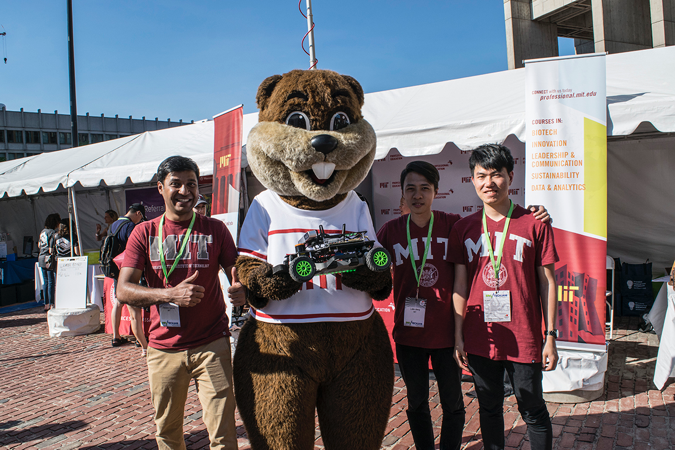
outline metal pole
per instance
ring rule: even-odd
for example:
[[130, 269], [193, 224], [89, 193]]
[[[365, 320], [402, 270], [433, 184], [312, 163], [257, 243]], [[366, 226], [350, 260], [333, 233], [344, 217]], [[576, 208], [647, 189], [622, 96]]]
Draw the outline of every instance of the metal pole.
[[70, 234], [69, 239], [71, 244], [70, 249], [70, 256], [72, 257], [74, 256], [73, 235], [73, 226], [72, 228], [73, 220], [73, 211], [72, 192], [72, 188], [68, 188], [67, 195], [68, 193], [68, 203], [69, 225], [69, 232]]
[[310, 69], [315, 69], [316, 67], [315, 45], [313, 27], [314, 26], [313, 21], [312, 9], [311, 4], [311, 0], [306, 0], [307, 10], [307, 18], [309, 37], [308, 43], [309, 47], [310, 61]]
[[[72, 200], [74, 216], [75, 220], [75, 228], [77, 232], [78, 242], [79, 256], [83, 256], [82, 243], [81, 239], [79, 237], [81, 236], [79, 224], [78, 211], [75, 193], [73, 187], [70, 187]], [[72, 239], [72, 234], [70, 238]], [[72, 249], [72, 244], [71, 246]]]
[[[83, 256], [81, 236], [78, 217], [78, 212], [75, 195], [73, 186], [69, 188], [70, 197], [72, 201], [72, 207], [69, 202], [69, 213], [71, 209], [74, 215], [75, 230], [76, 229], [78, 238], [78, 242], [79, 256]], [[89, 280], [88, 273], [87, 269], [87, 280], [85, 286], [85, 309], [87, 306], [87, 304], [91, 303], [90, 296], [90, 291], [88, 286]], [[72, 219], [71, 222], [71, 258], [73, 255], [72, 225]]]
[[76, 93], [75, 76], [74, 50], [73, 31], [72, 0], [67, 0], [68, 28], [68, 44], [69, 66], [70, 101], [71, 126], [72, 138], [72, 147], [77, 147], [79, 143], [79, 139], [77, 119]]

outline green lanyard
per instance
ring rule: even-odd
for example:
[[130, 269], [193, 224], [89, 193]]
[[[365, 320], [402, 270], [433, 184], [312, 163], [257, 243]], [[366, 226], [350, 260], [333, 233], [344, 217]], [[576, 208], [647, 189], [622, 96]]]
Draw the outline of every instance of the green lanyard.
[[407, 230], [407, 238], [408, 246], [410, 254], [410, 258], [413, 269], [417, 282], [417, 291], [416, 298], [419, 298], [419, 288], [421, 277], [423, 272], [427, 257], [431, 241], [432, 230], [434, 221], [434, 215], [432, 210], [429, 226], [429, 229], [424, 252], [421, 265], [420, 273], [418, 273], [415, 261], [415, 253], [413, 249], [410, 234], [410, 215], [408, 215], [406, 232]]
[[488, 230], [486, 218], [485, 208], [483, 208], [482, 220], [483, 232], [486, 236], [487, 245], [488, 251], [494, 271], [494, 276], [497, 281], [497, 291], [499, 288], [499, 270], [501, 266], [501, 261], [504, 251], [504, 244], [511, 217], [515, 204], [510, 200], [510, 207], [505, 222], [499, 246], [499, 255], [497, 260], [495, 262], [495, 258]]
[[158, 235], [159, 242], [158, 245], [158, 249], [162, 268], [165, 279], [165, 283], [168, 285], [169, 281], [169, 277], [173, 272], [182, 257], [190, 237], [197, 213], [193, 213], [193, 216], [184, 237], [180, 250], [173, 263], [170, 270], [167, 272], [166, 262], [163, 247], [163, 228], [165, 216], [163, 213], [160, 221]]

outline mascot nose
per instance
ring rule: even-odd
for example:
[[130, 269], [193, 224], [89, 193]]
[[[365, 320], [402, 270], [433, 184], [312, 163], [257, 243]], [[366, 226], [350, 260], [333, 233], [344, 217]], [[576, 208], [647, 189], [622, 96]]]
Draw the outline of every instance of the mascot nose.
[[335, 137], [325, 134], [315, 136], [311, 140], [311, 145], [315, 150], [324, 154], [328, 154], [336, 148], [338, 144], [338, 141]]

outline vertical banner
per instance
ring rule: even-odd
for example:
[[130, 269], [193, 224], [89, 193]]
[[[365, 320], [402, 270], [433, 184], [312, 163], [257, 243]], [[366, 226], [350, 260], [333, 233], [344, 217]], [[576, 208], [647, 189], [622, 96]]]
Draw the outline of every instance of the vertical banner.
[[243, 128], [243, 106], [239, 105], [214, 117], [214, 160], [212, 205], [211, 210], [212, 216], [224, 222], [227, 226], [236, 244], [238, 233], [241, 167], [241, 151]]
[[605, 345], [607, 217], [607, 150], [606, 127], [606, 65], [604, 53], [572, 57], [526, 61], [526, 163], [525, 204], [544, 204], [554, 219], [555, 241], [560, 260], [556, 265], [556, 279], [558, 286], [558, 319], [559, 341]]

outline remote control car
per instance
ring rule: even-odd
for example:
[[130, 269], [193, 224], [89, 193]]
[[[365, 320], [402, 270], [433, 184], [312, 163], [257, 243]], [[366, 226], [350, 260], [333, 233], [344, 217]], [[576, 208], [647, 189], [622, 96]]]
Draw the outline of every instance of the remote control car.
[[318, 231], [313, 230], [306, 233], [295, 247], [295, 253], [286, 255], [283, 263], [273, 267], [273, 273], [288, 272], [293, 279], [298, 282], [307, 282], [317, 275], [341, 273], [354, 271], [358, 267], [365, 264], [371, 271], [379, 272], [388, 270], [391, 264], [390, 254], [386, 249], [374, 246], [375, 242], [369, 239], [364, 231], [347, 233], [343, 224], [342, 232], [338, 234], [327, 234], [321, 225]]

